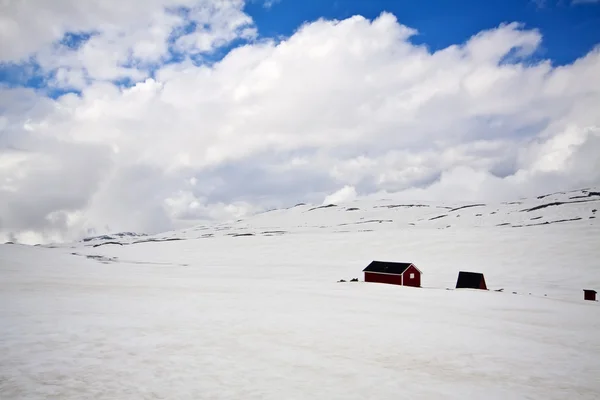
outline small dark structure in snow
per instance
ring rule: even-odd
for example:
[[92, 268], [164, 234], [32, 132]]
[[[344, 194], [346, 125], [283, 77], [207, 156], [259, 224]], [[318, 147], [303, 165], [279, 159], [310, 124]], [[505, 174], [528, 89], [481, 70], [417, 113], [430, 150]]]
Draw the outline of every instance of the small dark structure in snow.
[[484, 276], [482, 273], [460, 271], [458, 277], [457, 281], [456, 288], [467, 288], [476, 289], [487, 290], [487, 288]]
[[390, 284], [415, 287], [421, 287], [421, 276], [422, 272], [412, 263], [391, 262], [379, 261], [372, 261], [363, 271], [365, 274], [365, 282], [370, 282]]
[[596, 296], [597, 292], [594, 290], [588, 289], [584, 289], [584, 300], [595, 301], [596, 301]]

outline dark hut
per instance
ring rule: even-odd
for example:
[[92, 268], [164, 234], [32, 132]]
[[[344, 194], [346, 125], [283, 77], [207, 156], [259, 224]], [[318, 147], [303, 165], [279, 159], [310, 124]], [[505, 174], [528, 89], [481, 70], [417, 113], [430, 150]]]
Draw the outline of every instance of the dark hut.
[[460, 271], [457, 279], [456, 288], [467, 288], [476, 289], [487, 290], [487, 288], [484, 276], [482, 273]]
[[597, 292], [594, 290], [588, 289], [584, 289], [584, 300], [591, 301], [596, 301], [596, 296]]

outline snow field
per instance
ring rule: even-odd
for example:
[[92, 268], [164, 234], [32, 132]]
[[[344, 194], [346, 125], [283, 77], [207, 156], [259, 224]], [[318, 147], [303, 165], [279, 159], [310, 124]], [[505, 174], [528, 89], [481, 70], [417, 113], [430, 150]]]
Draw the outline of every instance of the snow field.
[[[373, 198], [327, 208], [306, 205], [264, 213], [236, 222], [202, 226], [151, 236], [123, 235], [77, 243], [42, 246], [0, 245], [0, 399], [328, 399], [596, 399], [600, 397], [600, 303], [583, 301], [583, 288], [600, 289], [600, 229], [597, 196], [588, 190], [488, 205], [422, 203], [428, 207], [395, 207], [407, 202]], [[341, 279], [363, 278], [362, 270], [371, 260], [412, 261], [424, 272], [421, 289], [360, 282], [336, 283]], [[490, 291], [453, 290], [459, 270], [483, 272]], [[131, 243], [166, 238], [180, 239], [167, 242]]]
[[[598, 303], [584, 302], [581, 288], [600, 284], [596, 227], [549, 226], [530, 231], [479, 228], [448, 230], [427, 229], [352, 233], [301, 233], [270, 237], [222, 237], [131, 245], [50, 249], [21, 246], [0, 246], [0, 355], [0, 399], [118, 399], [242, 399], [399, 399], [468, 399], [594, 399], [600, 397], [600, 310]], [[361, 271], [371, 259], [409, 260], [424, 270], [423, 289], [358, 282], [336, 283], [339, 279], [363, 278]], [[484, 271], [490, 289], [504, 288], [504, 293], [452, 289], [459, 269]], [[117, 262], [102, 263], [85, 258], [84, 254], [117, 257]]]

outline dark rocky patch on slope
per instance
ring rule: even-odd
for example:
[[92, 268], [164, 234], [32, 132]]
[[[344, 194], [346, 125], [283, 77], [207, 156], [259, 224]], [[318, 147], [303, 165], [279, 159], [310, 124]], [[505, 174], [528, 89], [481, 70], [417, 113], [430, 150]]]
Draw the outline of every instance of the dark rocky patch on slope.
[[513, 225], [513, 227], [524, 227], [539, 226], [552, 224], [559, 223], [569, 222], [581, 220], [583, 218], [578, 217], [577, 218], [565, 219], [558, 220], [552, 221], [548, 221], [540, 223], [521, 225]]
[[429, 221], [435, 220], [438, 219], [445, 217], [447, 217], [447, 215], [443, 214], [445, 215], [441, 215], [434, 217], [430, 218]]
[[553, 195], [562, 194], [567, 194], [564, 192], [554, 192], [556, 193], [552, 193], [543, 195], [537, 197], [537, 199], [542, 199]]
[[[124, 262], [117, 257], [111, 257], [100, 255], [87, 255], [74, 252], [71, 255], [83, 257], [100, 262], [104, 264], [119, 262]], [[160, 262], [153, 262], [139, 261], [127, 260], [129, 261], [124, 261], [128, 264], [156, 265], [175, 266], [183, 266], [185, 267], [190, 265], [188, 264], [176, 264]]]
[[577, 196], [569, 197], [569, 199], [589, 198], [589, 197], [600, 196], [600, 192], [588, 192], [587, 195], [583, 195]]
[[255, 215], [261, 215], [265, 214], [275, 211], [279, 210], [276, 208], [272, 208], [270, 209], [269, 209], [262, 211], [256, 213]]
[[358, 211], [361, 209], [354, 207], [350, 207], [352, 208], [347, 208], [346, 211]]
[[115, 257], [110, 257], [99, 255], [84, 255], [79, 253], [73, 252], [75, 253], [71, 253], [71, 255], [78, 256], [83, 256], [89, 259], [95, 260], [100, 262], [104, 264], [107, 264], [111, 262], [117, 262], [119, 258]]
[[148, 239], [136, 241], [131, 244], [136, 244], [150, 242], [162, 242], [175, 241], [184, 240], [181, 238], [159, 238], [161, 239], [155, 238], [150, 238], [152, 239]]
[[113, 241], [110, 241], [106, 242], [93, 245], [94, 248], [106, 245], [118, 245], [123, 246], [124, 244], [119, 242]]
[[455, 208], [449, 210], [449, 212], [452, 212], [467, 208], [483, 206], [485, 206], [485, 204], [474, 204], [470, 205], [467, 205]]
[[376, 206], [373, 208], [387, 208], [391, 209], [396, 208], [404, 208], [423, 207], [430, 207], [429, 205], [417, 204], [394, 204], [390, 205], [386, 205]]
[[85, 238], [81, 241], [86, 242], [88, 242], [94, 240], [111, 240], [115, 239], [114, 237], [107, 235], [100, 235], [102, 236], [90, 237]]
[[337, 207], [337, 205], [333, 204], [327, 204], [329, 205], [324, 205], [316, 207], [310, 208], [312, 209], [307, 210], [307, 212], [320, 209], [335, 207]]
[[381, 223], [386, 222], [390, 223], [394, 221], [392, 220], [364, 220], [366, 221], [362, 221], [350, 223], [346, 223], [338, 224], [338, 226], [343, 226], [359, 224], [376, 223]]
[[546, 203], [541, 205], [535, 206], [531, 208], [527, 209], [519, 210], [522, 212], [529, 212], [538, 210], [543, 209], [548, 207], [564, 205], [565, 204], [572, 204], [590, 202], [594, 201], [598, 201], [600, 200], [593, 199], [591, 200], [581, 200], [562, 202], [559, 201], [557, 202]]
[[114, 236], [123, 238], [124, 237], [133, 237], [144, 236], [148, 236], [145, 234], [140, 234], [132, 232], [120, 232], [122, 233], [118, 233], [114, 234]]
[[256, 236], [252, 233], [235, 233], [231, 234], [227, 234], [230, 236], [235, 237], [241, 237], [252, 236]]
[[280, 235], [288, 233], [286, 232], [288, 231], [278, 230], [275, 230], [271, 231], [265, 231], [260, 234], [262, 234], [266, 236]]
[[107, 235], [103, 235], [91, 237], [87, 237], [81, 240], [84, 242], [89, 242], [95, 240], [115, 240], [119, 238], [132, 237], [143, 237], [148, 235], [146, 234], [140, 234], [133, 232], [118, 232], [120, 233], [116, 233]]
[[95, 260], [100, 262], [104, 264], [108, 264], [112, 262], [117, 262], [119, 258], [115, 257], [109, 257], [97, 255], [87, 255], [86, 258]]
[[534, 217], [529, 220], [537, 220], [542, 218], [542, 216], [536, 216], [538, 217]]
[[502, 223], [500, 224], [495, 225], [497, 226], [508, 226], [511, 224], [509, 223]]

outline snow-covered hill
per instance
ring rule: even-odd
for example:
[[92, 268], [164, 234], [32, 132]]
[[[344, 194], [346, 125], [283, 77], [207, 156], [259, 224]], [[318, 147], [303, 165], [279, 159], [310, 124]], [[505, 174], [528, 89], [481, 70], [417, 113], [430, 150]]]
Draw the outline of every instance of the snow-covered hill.
[[[581, 190], [540, 195], [536, 198], [491, 204], [475, 203], [437, 203], [427, 202], [409, 203], [396, 200], [392, 197], [383, 199], [363, 199], [343, 204], [308, 205], [299, 204], [291, 208], [267, 211], [236, 222], [202, 225], [189, 229], [148, 236], [129, 232], [87, 238], [82, 241], [85, 246], [92, 247], [107, 244], [119, 244], [123, 245], [162, 241], [196, 239], [223, 236], [237, 237], [242, 236], [273, 236], [304, 233], [337, 233], [381, 231], [401, 231], [423, 228], [447, 229], [488, 227], [513, 228], [528, 228], [556, 224], [567, 225], [571, 228], [575, 227], [594, 226], [600, 223], [600, 188], [589, 188]], [[62, 247], [66, 245], [54, 244], [48, 247]], [[79, 244], [65, 244], [71, 247], [79, 247]]]
[[[263, 213], [233, 223], [209, 225], [157, 235], [120, 234], [49, 246], [0, 245], [0, 399], [84, 398], [271, 399], [435, 399], [566, 399], [595, 399], [600, 397], [600, 303], [583, 300], [583, 289], [600, 289], [600, 253], [600, 189], [589, 189], [497, 204], [406, 204], [393, 199], [367, 199], [325, 207], [305, 205]], [[373, 259], [414, 262], [423, 272], [423, 289], [362, 282], [362, 269]], [[453, 290], [459, 270], [484, 272], [490, 291]], [[336, 282], [358, 277], [360, 282]]]

